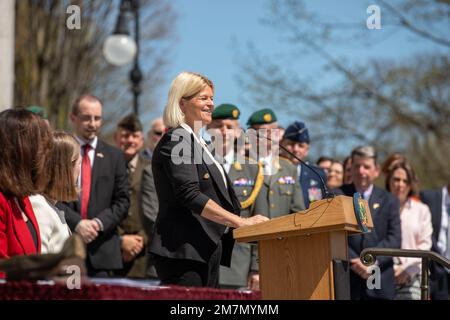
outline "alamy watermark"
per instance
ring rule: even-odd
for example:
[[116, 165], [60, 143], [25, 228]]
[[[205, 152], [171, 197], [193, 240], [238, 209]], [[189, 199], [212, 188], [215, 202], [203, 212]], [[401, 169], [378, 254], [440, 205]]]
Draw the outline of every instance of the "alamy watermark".
[[66, 280], [66, 285], [69, 290], [80, 289], [81, 289], [81, 269], [79, 266], [75, 265], [70, 265], [62, 267], [64, 271], [68, 276]]
[[[172, 148], [171, 155], [171, 162], [177, 165], [184, 164], [198, 164], [205, 163], [208, 165], [214, 164], [214, 160], [224, 165], [226, 156], [229, 152], [234, 151], [234, 157], [233, 161], [242, 164], [255, 164], [257, 160], [269, 157], [275, 162], [278, 161], [280, 151], [279, 144], [280, 140], [279, 129], [262, 129], [256, 130], [251, 128], [245, 131], [239, 128], [231, 130], [224, 136], [219, 129], [209, 129], [204, 132], [211, 140], [209, 144], [202, 147], [199, 143], [192, 144], [191, 133], [181, 127], [172, 131], [171, 140], [178, 143]], [[201, 121], [195, 121], [193, 131], [198, 133], [203, 126]], [[214, 159], [210, 157], [214, 154]]]
[[381, 271], [379, 266], [377, 265], [372, 265], [367, 268], [367, 273], [370, 274], [366, 281], [367, 288], [370, 290], [379, 289], [381, 289]]
[[376, 29], [381, 29], [381, 11], [379, 6], [375, 5], [370, 5], [369, 7], [368, 5], [366, 12], [371, 15], [367, 18], [366, 23], [367, 28], [371, 30]]
[[71, 5], [67, 7], [66, 12], [69, 15], [66, 20], [66, 27], [70, 30], [80, 30], [81, 28], [81, 10], [79, 6], [77, 5]]

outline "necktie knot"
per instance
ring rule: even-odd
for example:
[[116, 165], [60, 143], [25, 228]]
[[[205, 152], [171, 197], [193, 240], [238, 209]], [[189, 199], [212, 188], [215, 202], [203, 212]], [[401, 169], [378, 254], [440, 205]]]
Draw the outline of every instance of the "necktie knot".
[[86, 144], [84, 145], [83, 146], [83, 150], [84, 154], [88, 153], [92, 148], [90, 144]]

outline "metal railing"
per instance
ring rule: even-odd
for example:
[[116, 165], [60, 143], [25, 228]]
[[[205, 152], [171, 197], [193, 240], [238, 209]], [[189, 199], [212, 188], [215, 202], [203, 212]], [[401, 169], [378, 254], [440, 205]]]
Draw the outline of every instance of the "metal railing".
[[362, 263], [367, 266], [374, 264], [378, 256], [405, 257], [413, 257], [422, 259], [421, 264], [421, 300], [429, 300], [429, 262], [434, 261], [447, 268], [450, 268], [450, 260], [449, 260], [435, 252], [422, 250], [393, 249], [381, 248], [366, 248], [361, 252], [360, 257]]

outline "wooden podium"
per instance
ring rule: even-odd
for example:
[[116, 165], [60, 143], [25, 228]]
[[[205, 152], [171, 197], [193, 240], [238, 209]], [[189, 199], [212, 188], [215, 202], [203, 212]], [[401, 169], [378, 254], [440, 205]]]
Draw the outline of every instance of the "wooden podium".
[[[361, 232], [354, 209], [353, 198], [346, 196], [334, 196], [336, 197], [313, 202], [308, 210], [276, 218], [266, 222], [251, 226], [243, 227], [234, 230], [234, 238], [240, 242], [259, 242], [259, 260], [260, 286], [263, 299], [317, 299], [326, 300], [343, 299], [349, 297], [349, 272], [347, 238], [348, 234]], [[367, 201], [361, 200], [366, 213], [367, 220], [366, 224], [369, 230], [374, 227]]]

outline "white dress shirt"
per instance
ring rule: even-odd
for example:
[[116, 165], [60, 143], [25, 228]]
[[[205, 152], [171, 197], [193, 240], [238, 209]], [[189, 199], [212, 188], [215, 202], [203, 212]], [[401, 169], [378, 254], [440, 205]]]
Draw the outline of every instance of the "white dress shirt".
[[[80, 145], [81, 148], [80, 155], [82, 159], [84, 155], [84, 150], [83, 146], [86, 144], [90, 144], [91, 148], [88, 153], [91, 165], [91, 171], [94, 165], [96, 148], [98, 143], [98, 137], [96, 137], [90, 142], [86, 142], [77, 136], [75, 136]], [[78, 177], [77, 184], [78, 187], [81, 188], [81, 177], [82, 173], [80, 167], [80, 173]], [[80, 165], [81, 167], [81, 163], [80, 161]]]
[[273, 164], [273, 159], [272, 154], [269, 154], [269, 155], [263, 158], [262, 156], [260, 159], [260, 160], [263, 164], [263, 174], [265, 175], [269, 175], [269, 176], [275, 173], [274, 167]]
[[232, 163], [233, 165], [234, 159], [234, 150], [231, 150], [228, 154], [223, 157], [224, 161], [223, 166], [226, 172], [228, 173], [230, 170]]

